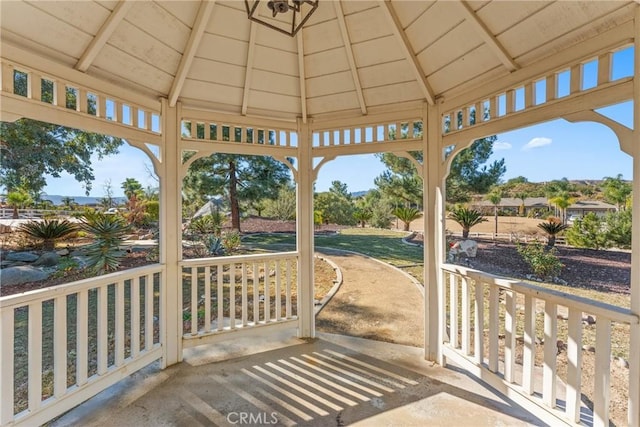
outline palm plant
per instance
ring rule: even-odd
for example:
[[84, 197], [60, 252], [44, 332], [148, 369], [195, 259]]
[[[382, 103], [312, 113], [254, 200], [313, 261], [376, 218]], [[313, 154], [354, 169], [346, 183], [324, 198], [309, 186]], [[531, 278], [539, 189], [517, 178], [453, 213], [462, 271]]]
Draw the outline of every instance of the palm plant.
[[515, 194], [514, 196], [522, 201], [522, 203], [519, 207], [519, 213], [521, 216], [525, 216], [526, 211], [526, 207], [525, 203], [527, 198], [528, 198], [528, 193], [524, 191]]
[[103, 273], [117, 269], [120, 264], [120, 259], [125, 255], [124, 251], [120, 250], [120, 246], [124, 239], [125, 235], [129, 230], [129, 226], [121, 216], [117, 215], [106, 215], [102, 213], [94, 212], [87, 212], [81, 219], [81, 228], [94, 236], [95, 242], [87, 246], [86, 251], [89, 267], [93, 268], [96, 272]]
[[476, 225], [487, 221], [480, 212], [474, 209], [470, 209], [465, 207], [460, 207], [454, 209], [449, 215], [449, 217], [461, 226], [463, 231], [462, 235], [463, 239], [467, 239], [471, 228]]
[[495, 223], [494, 240], [497, 235], [498, 231], [498, 206], [500, 203], [502, 198], [501, 194], [497, 191], [493, 191], [487, 195], [486, 198], [488, 200], [494, 205], [494, 219]]
[[18, 229], [33, 238], [43, 240], [43, 250], [50, 251], [54, 249], [56, 240], [63, 238], [76, 231], [78, 229], [77, 225], [66, 220], [50, 219], [46, 219], [42, 221], [30, 221], [21, 225]]
[[548, 238], [548, 242], [547, 244], [548, 248], [554, 248], [556, 241], [556, 236], [562, 231], [568, 228], [567, 224], [563, 224], [555, 218], [550, 218], [547, 222], [543, 222], [538, 224], [538, 228], [542, 229], [546, 233]]
[[368, 209], [358, 208], [357, 207], [353, 214], [354, 219], [360, 224], [362, 228], [364, 228], [367, 221], [371, 220], [372, 216], [373, 216], [372, 212]]
[[566, 209], [574, 203], [575, 203], [575, 199], [570, 196], [568, 192], [561, 192], [554, 197], [550, 199], [550, 202], [556, 206], [560, 210], [563, 224], [566, 223]]
[[13, 208], [13, 219], [19, 219], [19, 214], [18, 209], [23, 208], [28, 205], [32, 202], [31, 198], [27, 192], [19, 188], [18, 190], [7, 193], [6, 201], [9, 206]]
[[409, 231], [409, 227], [411, 222], [422, 217], [422, 213], [418, 209], [410, 207], [399, 207], [393, 210], [393, 214], [404, 223], [403, 231]]

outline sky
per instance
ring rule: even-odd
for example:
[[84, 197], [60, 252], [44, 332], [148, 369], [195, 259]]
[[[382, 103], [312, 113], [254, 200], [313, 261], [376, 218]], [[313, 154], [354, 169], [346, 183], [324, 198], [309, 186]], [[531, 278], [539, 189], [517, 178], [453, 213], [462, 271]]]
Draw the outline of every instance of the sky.
[[[625, 179], [632, 180], [632, 158], [621, 151], [615, 134], [607, 126], [591, 122], [571, 123], [560, 119], [517, 130], [498, 134], [489, 163], [504, 158], [506, 169], [503, 181], [522, 175], [531, 182], [542, 182], [558, 179], [599, 179], [621, 175]], [[127, 178], [136, 178], [145, 188], [158, 186], [157, 179], [150, 177], [151, 163], [146, 154], [139, 150], [125, 144], [118, 155], [92, 161], [95, 178], [90, 196], [103, 198], [105, 184], [110, 181], [114, 196], [124, 196], [120, 185]], [[355, 192], [375, 188], [374, 179], [386, 169], [375, 155], [359, 155], [339, 157], [321, 167], [316, 184], [316, 191], [327, 191], [335, 179], [348, 184], [348, 191]], [[53, 195], [85, 196], [85, 189], [70, 176], [64, 173], [61, 178], [48, 177], [45, 193]], [[630, 101], [598, 110], [602, 114], [629, 127], [633, 128], [633, 105]], [[628, 49], [613, 55], [613, 79], [633, 75], [633, 49]], [[586, 87], [595, 84], [595, 64], [586, 64], [582, 83]], [[559, 94], [567, 90], [568, 80], [559, 75]]]

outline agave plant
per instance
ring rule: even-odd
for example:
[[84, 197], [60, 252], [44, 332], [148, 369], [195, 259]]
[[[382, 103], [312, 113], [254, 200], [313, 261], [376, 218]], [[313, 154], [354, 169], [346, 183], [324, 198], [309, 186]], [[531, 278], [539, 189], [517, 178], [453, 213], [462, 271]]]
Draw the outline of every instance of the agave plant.
[[126, 233], [130, 230], [129, 226], [123, 218], [117, 215], [106, 215], [102, 213], [94, 212], [87, 212], [81, 219], [81, 228], [94, 236], [95, 242], [87, 246], [86, 251], [88, 258], [89, 267], [94, 268], [96, 272], [103, 273], [117, 269], [120, 264], [121, 258], [125, 255], [124, 251], [120, 250], [120, 246], [124, 239]]
[[544, 222], [537, 224], [538, 228], [542, 229], [547, 235], [548, 239], [548, 243], [547, 244], [548, 248], [554, 248], [556, 241], [556, 236], [562, 231], [568, 228], [567, 224], [562, 224], [559, 220], [549, 219], [548, 222]]
[[21, 225], [18, 229], [33, 238], [43, 240], [43, 250], [50, 251], [54, 249], [56, 240], [63, 238], [77, 231], [79, 227], [67, 220], [50, 219], [46, 219], [42, 221], [30, 221]]
[[471, 228], [476, 225], [487, 221], [478, 210], [471, 209], [464, 207], [460, 207], [453, 210], [449, 215], [449, 217], [461, 226], [463, 231], [462, 235], [463, 239], [467, 239]]
[[404, 228], [403, 226], [404, 231], [409, 231], [409, 227], [411, 222], [422, 217], [422, 213], [417, 209], [409, 207], [399, 207], [393, 210], [393, 214], [404, 223]]

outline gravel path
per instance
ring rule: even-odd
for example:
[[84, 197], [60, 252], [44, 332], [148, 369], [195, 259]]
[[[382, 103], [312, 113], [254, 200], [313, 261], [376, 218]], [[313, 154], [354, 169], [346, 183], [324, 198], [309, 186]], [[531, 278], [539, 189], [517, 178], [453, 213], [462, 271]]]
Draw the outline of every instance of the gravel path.
[[319, 331], [365, 338], [400, 344], [422, 347], [424, 336], [424, 298], [415, 284], [405, 275], [389, 266], [364, 256], [327, 250], [321, 250], [320, 252], [339, 266], [343, 275], [343, 283], [339, 290], [317, 316], [317, 327]]

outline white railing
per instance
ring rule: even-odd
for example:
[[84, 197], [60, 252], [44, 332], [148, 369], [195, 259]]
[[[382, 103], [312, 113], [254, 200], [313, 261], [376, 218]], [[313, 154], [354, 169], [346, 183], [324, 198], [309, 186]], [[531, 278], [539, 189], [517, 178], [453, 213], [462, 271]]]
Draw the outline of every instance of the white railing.
[[200, 344], [203, 337], [241, 329], [287, 322], [297, 318], [297, 252], [292, 252], [187, 260], [182, 262], [182, 300], [178, 305], [183, 308], [183, 336], [185, 347]]
[[[68, 217], [74, 214], [82, 214], [84, 211], [74, 210], [66, 210], [44, 209], [30, 209], [18, 209], [18, 219], [40, 219], [48, 217]], [[11, 208], [0, 208], [0, 219], [13, 219], [14, 210]]]
[[[626, 309], [513, 280], [509, 280], [455, 265], [444, 264], [442, 272], [443, 278], [442, 306], [444, 310], [442, 323], [443, 355], [515, 400], [533, 413], [561, 420], [570, 424], [583, 422], [597, 426], [608, 426], [612, 386], [623, 386], [618, 383], [611, 384], [611, 353], [629, 355], [630, 350], [628, 341], [620, 347], [612, 347], [612, 329], [629, 338], [629, 325], [638, 325], [639, 318]], [[594, 363], [583, 366], [583, 354], [595, 350]], [[558, 371], [558, 362], [561, 352], [566, 358], [566, 370]], [[592, 402], [589, 408], [582, 407], [583, 398]], [[593, 384], [588, 390], [585, 384]], [[618, 423], [626, 424], [626, 418]]]
[[163, 266], [152, 265], [15, 295], [0, 297], [1, 338], [0, 343], [0, 425], [39, 425], [70, 409], [139, 369], [162, 357], [159, 327]]

